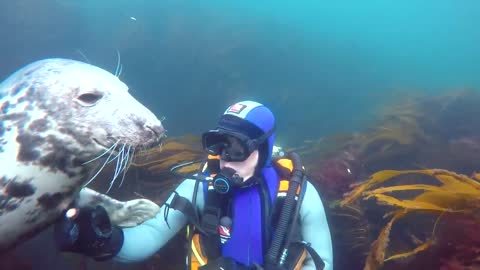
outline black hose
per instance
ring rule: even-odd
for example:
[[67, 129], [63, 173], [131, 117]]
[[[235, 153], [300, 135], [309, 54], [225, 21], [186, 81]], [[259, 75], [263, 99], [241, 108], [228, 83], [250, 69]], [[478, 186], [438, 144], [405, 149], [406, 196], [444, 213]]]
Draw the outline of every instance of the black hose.
[[188, 174], [181, 174], [176, 171], [182, 168], [196, 163], [200, 163], [205, 162], [205, 159], [197, 159], [199, 160], [195, 160], [182, 163], [176, 165], [171, 167], [169, 170], [173, 175], [183, 178], [187, 178], [192, 176]]
[[190, 161], [175, 165], [170, 168], [170, 173], [171, 173], [176, 176], [183, 178], [191, 178], [195, 179], [194, 191], [192, 200], [192, 204], [194, 207], [195, 221], [199, 223], [200, 217], [199, 219], [199, 214], [196, 207], [197, 193], [198, 193], [199, 183], [208, 181], [207, 177], [204, 176], [201, 172], [202, 168], [195, 174], [193, 175], [183, 174], [176, 172], [177, 170], [190, 165], [197, 163], [204, 163], [206, 159], [200, 159], [196, 160]]
[[292, 161], [293, 165], [292, 176], [289, 182], [289, 187], [281, 212], [276, 230], [270, 247], [266, 256], [266, 266], [277, 266], [280, 252], [286, 235], [289, 227], [289, 222], [296, 202], [295, 198], [297, 189], [301, 184], [303, 180], [304, 175], [299, 155], [293, 152], [289, 153], [289, 157]]
[[[291, 228], [289, 229], [289, 233], [286, 238], [284, 245], [284, 250], [283, 248], [282, 254], [280, 258], [279, 263], [281, 266], [285, 263], [286, 257], [288, 254], [288, 248], [294, 235], [296, 232], [296, 228], [300, 210], [304, 195], [303, 191], [301, 190], [297, 201], [294, 213], [292, 217]], [[303, 175], [302, 180], [301, 187], [303, 187], [306, 181], [306, 177], [304, 176]]]

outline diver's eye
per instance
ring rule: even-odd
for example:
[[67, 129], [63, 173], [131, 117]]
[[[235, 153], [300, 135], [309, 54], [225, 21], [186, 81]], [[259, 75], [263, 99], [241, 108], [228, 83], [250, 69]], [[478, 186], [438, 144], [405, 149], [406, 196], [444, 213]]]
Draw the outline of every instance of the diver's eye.
[[93, 93], [84, 93], [86, 94], [81, 94], [77, 99], [86, 105], [93, 105], [97, 102], [102, 98], [102, 96], [101, 94]]

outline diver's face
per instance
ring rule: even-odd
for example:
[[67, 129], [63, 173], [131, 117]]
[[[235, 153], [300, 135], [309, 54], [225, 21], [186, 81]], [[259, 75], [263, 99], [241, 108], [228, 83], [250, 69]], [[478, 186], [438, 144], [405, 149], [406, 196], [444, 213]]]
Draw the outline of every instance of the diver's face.
[[220, 160], [220, 169], [227, 167], [235, 170], [239, 176], [243, 178], [245, 182], [246, 181], [254, 175], [255, 169], [257, 165], [259, 156], [258, 150], [254, 150], [249, 156], [246, 160], [239, 162], [229, 161], [225, 161], [221, 159]]

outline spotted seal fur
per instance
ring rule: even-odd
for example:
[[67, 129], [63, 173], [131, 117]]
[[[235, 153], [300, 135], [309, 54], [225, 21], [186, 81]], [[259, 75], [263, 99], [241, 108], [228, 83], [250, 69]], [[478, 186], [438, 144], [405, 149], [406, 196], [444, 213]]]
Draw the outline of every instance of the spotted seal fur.
[[104, 163], [115, 161], [119, 169], [115, 173], [114, 179], [126, 168], [133, 155], [134, 150], [158, 144], [164, 133], [164, 129], [159, 119], [150, 111], [129, 94], [127, 86], [112, 74], [98, 67], [81, 62], [67, 59], [43, 59], [30, 64], [17, 71], [0, 84], [0, 253], [38, 233], [54, 221], [75, 200], [81, 204], [102, 204], [106, 206], [109, 214], [115, 223], [131, 226], [153, 216], [158, 210], [158, 206], [152, 202], [142, 199], [125, 202], [118, 201], [84, 187]]

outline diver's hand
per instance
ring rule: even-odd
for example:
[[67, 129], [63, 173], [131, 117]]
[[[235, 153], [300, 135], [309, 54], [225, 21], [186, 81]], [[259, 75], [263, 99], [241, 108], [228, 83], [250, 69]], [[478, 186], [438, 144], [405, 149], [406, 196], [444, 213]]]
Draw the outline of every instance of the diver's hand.
[[102, 260], [110, 258], [117, 254], [123, 243], [123, 233], [120, 229], [113, 227], [106, 211], [101, 205], [96, 207], [74, 208], [68, 209], [54, 227], [54, 235], [57, 246], [61, 251], [81, 253], [92, 257], [97, 260]]

